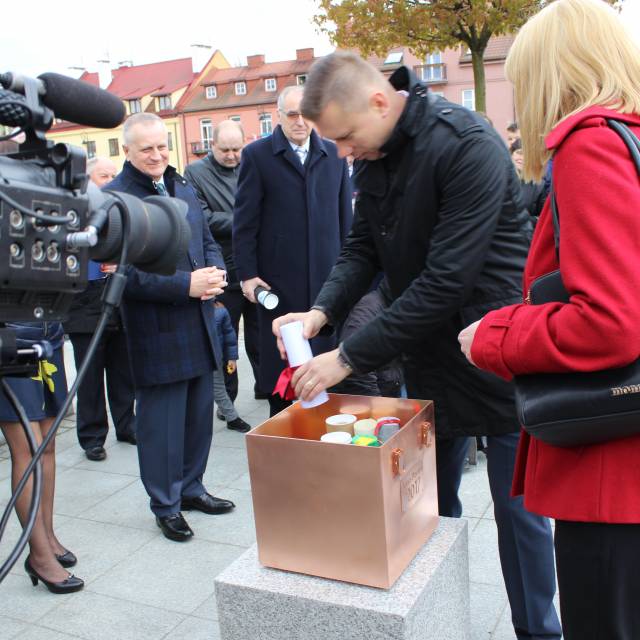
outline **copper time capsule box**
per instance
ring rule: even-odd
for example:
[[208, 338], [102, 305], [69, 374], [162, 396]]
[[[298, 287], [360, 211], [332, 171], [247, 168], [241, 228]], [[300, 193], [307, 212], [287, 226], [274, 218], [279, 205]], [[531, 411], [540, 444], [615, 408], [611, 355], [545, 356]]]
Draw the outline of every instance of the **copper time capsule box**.
[[[433, 403], [428, 401], [329, 394], [329, 402], [311, 409], [304, 409], [297, 403], [265, 422], [247, 434], [247, 446], [259, 559], [264, 566], [381, 588], [390, 588], [437, 527], [438, 517]], [[379, 448], [321, 442], [319, 437], [326, 432], [325, 418], [338, 413], [352, 413], [360, 417], [397, 416], [403, 427]]]

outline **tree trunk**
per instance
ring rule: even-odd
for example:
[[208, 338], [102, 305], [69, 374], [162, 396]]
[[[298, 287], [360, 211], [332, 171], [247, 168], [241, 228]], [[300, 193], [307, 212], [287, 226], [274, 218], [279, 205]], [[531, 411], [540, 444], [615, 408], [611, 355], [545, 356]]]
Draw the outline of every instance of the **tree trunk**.
[[484, 56], [486, 45], [480, 50], [471, 50], [475, 92], [475, 107], [476, 111], [480, 111], [486, 114], [486, 86], [485, 77]]

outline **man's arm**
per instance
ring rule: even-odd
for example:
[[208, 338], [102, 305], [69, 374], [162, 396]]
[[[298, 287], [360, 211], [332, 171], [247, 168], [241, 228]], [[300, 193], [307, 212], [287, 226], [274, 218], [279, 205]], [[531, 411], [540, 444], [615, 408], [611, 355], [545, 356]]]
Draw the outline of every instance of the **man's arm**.
[[[508, 182], [507, 165], [492, 139], [469, 139], [460, 149], [444, 177], [443, 192], [436, 225], [431, 235], [429, 250], [424, 269], [399, 298], [368, 325], [345, 341], [342, 346], [345, 355], [357, 370], [368, 371], [379, 367], [403, 352], [409, 352], [460, 309], [473, 289], [485, 262], [503, 206]], [[375, 350], [369, 347], [375, 343]]]
[[198, 178], [197, 171], [190, 165], [185, 170], [184, 176], [194, 190], [204, 216], [207, 225], [210, 225], [213, 214], [209, 206], [209, 204], [200, 185], [200, 179]]

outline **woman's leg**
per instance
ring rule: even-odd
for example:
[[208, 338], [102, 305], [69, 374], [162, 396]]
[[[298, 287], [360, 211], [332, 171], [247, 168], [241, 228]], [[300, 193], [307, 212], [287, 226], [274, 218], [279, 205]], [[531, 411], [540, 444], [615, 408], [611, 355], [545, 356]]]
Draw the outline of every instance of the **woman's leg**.
[[[61, 543], [60, 543], [55, 535], [53, 527], [53, 507], [55, 491], [56, 470], [55, 457], [55, 435], [47, 447], [42, 457], [43, 473], [43, 486], [40, 506], [45, 529], [49, 542], [54, 554], [61, 555], [67, 551]], [[48, 417], [40, 421], [40, 428], [43, 439], [48, 434], [54, 421], [53, 417]]]
[[[43, 517], [43, 507], [41, 503], [29, 541], [30, 551], [30, 561], [33, 569], [47, 580], [53, 582], [64, 581], [70, 574], [57, 562], [49, 540]], [[14, 490], [32, 458], [27, 439], [19, 423], [4, 423], [1, 427], [10, 450], [12, 463], [12, 486]], [[32, 494], [33, 480], [31, 475], [16, 503], [16, 512], [23, 527], [27, 521]], [[38, 446], [42, 440], [39, 422], [32, 422], [31, 424]], [[43, 468], [43, 480], [42, 501], [50, 489], [47, 485], [47, 479]]]

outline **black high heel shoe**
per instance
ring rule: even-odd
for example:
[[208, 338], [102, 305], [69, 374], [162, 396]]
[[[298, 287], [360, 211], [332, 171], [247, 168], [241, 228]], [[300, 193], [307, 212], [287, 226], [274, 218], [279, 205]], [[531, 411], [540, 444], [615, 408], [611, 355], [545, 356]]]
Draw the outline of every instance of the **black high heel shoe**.
[[40, 580], [51, 593], [64, 594], [79, 591], [84, 587], [84, 581], [70, 574], [68, 578], [60, 582], [51, 582], [45, 579], [34, 570], [30, 563], [30, 558], [28, 555], [25, 560], [24, 567], [32, 582], [33, 586], [36, 586]]
[[77, 558], [70, 550], [65, 550], [65, 554], [55, 554], [55, 556], [60, 565], [65, 568], [71, 568], [77, 564]]

